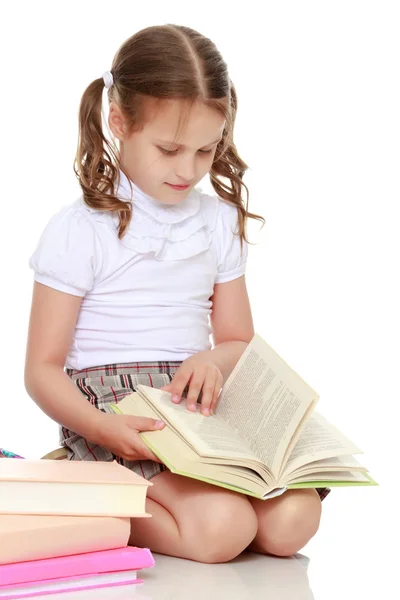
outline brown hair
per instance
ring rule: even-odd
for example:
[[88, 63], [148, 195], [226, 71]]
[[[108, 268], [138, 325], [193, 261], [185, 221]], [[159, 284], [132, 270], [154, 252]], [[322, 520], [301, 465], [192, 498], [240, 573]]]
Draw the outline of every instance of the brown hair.
[[[237, 207], [240, 239], [248, 241], [246, 235], [246, 218], [253, 218], [265, 222], [264, 217], [248, 212], [249, 190], [242, 180], [248, 165], [240, 158], [233, 140], [233, 132], [237, 109], [237, 97], [235, 88], [227, 73], [227, 66], [213, 42], [196, 31], [186, 26], [168, 24], [149, 27], [141, 30], [129, 38], [121, 45], [114, 58], [111, 69], [114, 82], [108, 91], [108, 100], [118, 104], [125, 119], [130, 134], [141, 129], [164, 99], [184, 99], [183, 105], [187, 108], [184, 121], [186, 123], [193, 104], [199, 101], [223, 115], [226, 122], [222, 138], [217, 147], [213, 163], [209, 172], [211, 184], [218, 196]], [[116, 211], [119, 217], [118, 238], [122, 238], [132, 217], [132, 204], [115, 197], [115, 180], [119, 186], [119, 168], [129, 178], [121, 166], [118, 148], [104, 137], [102, 126], [102, 96], [104, 82], [102, 77], [93, 81], [84, 91], [79, 108], [79, 135], [77, 151], [74, 162], [74, 171], [82, 188], [84, 200], [88, 206], [103, 211]], [[247, 190], [246, 205], [241, 197], [241, 186]], [[228, 179], [230, 186], [220, 179]], [[183, 111], [179, 121], [181, 125]]]

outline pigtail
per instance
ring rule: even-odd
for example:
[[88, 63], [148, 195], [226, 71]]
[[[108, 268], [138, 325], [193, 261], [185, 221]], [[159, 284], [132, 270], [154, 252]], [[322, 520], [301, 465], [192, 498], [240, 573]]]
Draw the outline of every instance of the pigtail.
[[119, 179], [119, 172], [116, 165], [120, 163], [118, 149], [110, 143], [104, 135], [102, 127], [102, 94], [104, 87], [103, 77], [95, 80], [87, 87], [82, 96], [79, 108], [79, 128], [78, 145], [73, 167], [80, 184], [86, 204], [91, 207], [101, 211], [114, 211], [118, 213], [120, 221], [119, 238], [123, 236], [131, 217], [131, 203], [120, 200], [114, 193], [114, 182]]
[[[214, 161], [210, 171], [210, 181], [217, 195], [237, 207], [239, 228], [238, 235], [240, 235], [241, 247], [243, 246], [243, 239], [248, 243], [246, 228], [247, 218], [252, 218], [261, 221], [265, 226], [265, 219], [261, 216], [248, 211], [249, 191], [246, 185], [243, 181], [243, 177], [248, 167], [248, 166], [240, 157], [233, 139], [233, 134], [237, 111], [237, 96], [234, 84], [230, 81], [231, 98], [230, 105], [230, 113], [227, 117], [227, 124], [223, 133], [223, 136], [217, 147]], [[246, 189], [247, 196], [245, 204], [242, 198], [242, 187]], [[222, 177], [230, 181], [230, 186], [226, 185], [220, 178]]]

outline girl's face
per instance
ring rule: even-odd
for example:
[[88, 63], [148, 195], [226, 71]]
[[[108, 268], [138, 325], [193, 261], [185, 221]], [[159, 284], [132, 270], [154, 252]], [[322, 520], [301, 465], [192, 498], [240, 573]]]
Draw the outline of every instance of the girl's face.
[[[215, 154], [217, 145], [221, 138], [225, 125], [223, 116], [201, 103], [196, 103], [192, 108], [187, 126], [175, 144], [171, 144], [177, 131], [180, 105], [180, 100], [166, 100], [163, 106], [152, 120], [146, 125], [142, 131], [133, 133], [130, 137], [124, 136], [123, 121], [119, 107], [111, 101], [109, 116], [109, 125], [112, 132], [120, 142], [120, 152], [122, 166], [131, 179], [144, 193], [165, 204], [178, 204], [184, 200], [193, 188], [210, 170]], [[172, 189], [167, 183], [175, 185], [190, 185], [185, 190]]]

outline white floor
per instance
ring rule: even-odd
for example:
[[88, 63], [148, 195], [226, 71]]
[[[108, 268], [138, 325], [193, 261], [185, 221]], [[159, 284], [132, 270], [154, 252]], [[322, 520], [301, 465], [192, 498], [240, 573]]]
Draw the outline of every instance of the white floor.
[[389, 499], [380, 486], [375, 488], [342, 489], [334, 490], [323, 502], [323, 514], [319, 532], [295, 557], [279, 558], [249, 553], [244, 554], [230, 563], [215, 565], [200, 564], [155, 554], [156, 568], [142, 572], [143, 584], [88, 592], [47, 597], [62, 600], [77, 600], [94, 598], [108, 600], [217, 600], [225, 599], [234, 600], [264, 599], [279, 600], [329, 600], [383, 597], [400, 598], [400, 586], [397, 582], [400, 569], [397, 557], [399, 522], [395, 496]]

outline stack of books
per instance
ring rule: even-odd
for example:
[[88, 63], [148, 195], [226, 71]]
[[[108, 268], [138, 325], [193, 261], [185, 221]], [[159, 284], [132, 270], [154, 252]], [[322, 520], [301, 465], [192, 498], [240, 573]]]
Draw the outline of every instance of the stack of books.
[[154, 566], [154, 560], [149, 549], [128, 546], [131, 529], [131, 518], [145, 518], [150, 516], [145, 509], [147, 490], [151, 483], [116, 462], [101, 462], [40, 459], [30, 461], [0, 448], [0, 550], [0, 600], [29, 597], [58, 592], [104, 587], [142, 582], [137, 576], [137, 571]]

